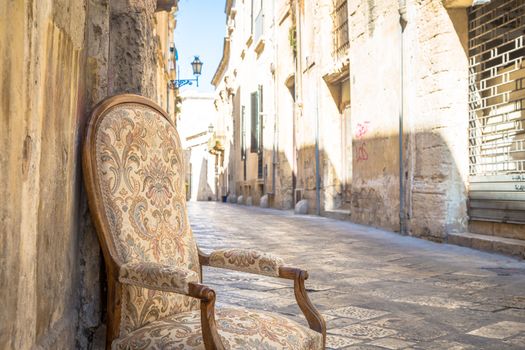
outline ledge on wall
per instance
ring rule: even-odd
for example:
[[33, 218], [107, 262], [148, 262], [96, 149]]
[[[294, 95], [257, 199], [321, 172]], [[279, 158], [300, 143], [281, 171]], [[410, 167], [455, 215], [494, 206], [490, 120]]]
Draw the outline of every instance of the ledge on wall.
[[484, 251], [497, 252], [502, 254], [509, 255], [525, 259], [525, 243], [523, 240], [478, 234], [467, 232], [462, 233], [449, 233], [447, 239], [447, 243], [458, 245]]
[[253, 36], [254, 35], [250, 34], [246, 41], [246, 47], [250, 47], [250, 46], [253, 42]]
[[338, 62], [333, 66], [329, 68], [323, 76], [324, 81], [329, 84], [333, 84], [337, 83], [342, 80], [348, 78], [349, 72], [350, 63], [348, 57], [346, 59]]
[[258, 54], [256, 55], [260, 55], [264, 49], [265, 45], [265, 42], [264, 37], [261, 36], [258, 40], [256, 45], [255, 46], [254, 51]]
[[444, 3], [445, 8], [467, 8], [472, 6], [476, 6], [485, 4], [490, 3], [491, 0], [443, 0], [443, 5]]

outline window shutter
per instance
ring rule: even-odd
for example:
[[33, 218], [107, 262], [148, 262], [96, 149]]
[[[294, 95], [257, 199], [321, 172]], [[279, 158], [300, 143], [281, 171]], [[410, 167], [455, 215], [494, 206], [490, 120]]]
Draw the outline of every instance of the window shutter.
[[255, 154], [259, 148], [259, 117], [258, 92], [251, 93], [251, 140], [250, 151]]
[[246, 159], [246, 128], [245, 111], [245, 107], [244, 104], [241, 108], [241, 159]]

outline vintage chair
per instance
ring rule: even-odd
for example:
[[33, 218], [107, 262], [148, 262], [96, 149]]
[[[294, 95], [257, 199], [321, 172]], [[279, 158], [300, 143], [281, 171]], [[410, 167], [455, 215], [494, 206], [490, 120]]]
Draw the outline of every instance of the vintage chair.
[[[108, 98], [94, 109], [87, 130], [83, 151], [83, 168], [90, 209], [98, 234], [106, 265], [108, 288], [107, 348], [124, 349], [323, 349], [325, 341], [325, 321], [308, 299], [304, 283], [308, 276], [306, 271], [285, 266], [282, 259], [252, 250], [232, 249], [217, 250], [207, 255], [198, 250], [187, 218], [184, 188], [184, 164], [178, 135], [167, 114], [155, 103], [143, 97], [128, 94]], [[215, 292], [201, 283], [202, 265], [229, 269], [293, 280], [296, 299], [308, 322], [310, 329], [277, 314], [234, 307], [214, 308]]]

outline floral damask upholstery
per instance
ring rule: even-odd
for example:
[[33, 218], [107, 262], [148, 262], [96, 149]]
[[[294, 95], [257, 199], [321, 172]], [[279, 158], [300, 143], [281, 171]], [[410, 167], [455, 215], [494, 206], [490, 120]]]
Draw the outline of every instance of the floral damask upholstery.
[[134, 262], [125, 264], [120, 268], [119, 281], [126, 284], [168, 292], [172, 292], [182, 294], [188, 294], [188, 283], [199, 283], [199, 275], [194, 271], [183, 268], [149, 262]]
[[[100, 183], [103, 204], [113, 244], [118, 255], [117, 259], [123, 264], [139, 262], [155, 263], [175, 267], [180, 267], [200, 273], [197, 248], [187, 219], [184, 186], [184, 168], [180, 142], [174, 127], [166, 118], [153, 109], [141, 104], [125, 103], [116, 106], [108, 111], [97, 127], [95, 136], [96, 148], [96, 170]], [[123, 284], [120, 334], [123, 335], [152, 321], [181, 312], [199, 309], [198, 300], [183, 295], [142, 288], [136, 285]]]
[[279, 268], [284, 265], [284, 261], [280, 258], [267, 253], [263, 253], [252, 249], [222, 249], [213, 251], [210, 255], [210, 266], [235, 270], [257, 274], [277, 277], [279, 274]]
[[[323, 340], [321, 334], [279, 315], [275, 314], [236, 307], [219, 307], [216, 311], [217, 328], [226, 350], [246, 350], [250, 349], [271, 350], [289, 349], [294, 350], [317, 350], [323, 348]], [[196, 311], [191, 311], [164, 318], [143, 327], [113, 342], [113, 350], [139, 350], [150, 349], [161, 350], [171, 349], [204, 350], [204, 346], [201, 331], [200, 314]]]

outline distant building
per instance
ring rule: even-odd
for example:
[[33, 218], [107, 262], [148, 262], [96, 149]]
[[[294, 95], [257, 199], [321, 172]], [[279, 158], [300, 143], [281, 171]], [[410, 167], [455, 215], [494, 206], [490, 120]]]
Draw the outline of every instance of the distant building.
[[180, 112], [177, 116], [177, 127], [181, 141], [182, 146], [185, 150], [187, 199], [195, 201], [217, 200], [218, 192], [216, 186], [216, 177], [215, 156], [209, 153], [209, 145], [213, 130], [216, 117], [214, 105], [214, 98], [212, 94], [200, 93], [189, 90], [181, 93], [179, 96], [181, 103]]
[[525, 240], [525, 116], [523, 110], [525, 65], [524, 25], [521, 21], [525, 8], [519, 1], [430, 0], [425, 2], [328, 0], [228, 1], [226, 5], [226, 34], [223, 58], [213, 80], [216, 90], [217, 109], [229, 131], [224, 131], [226, 148], [224, 172], [228, 177], [221, 180], [221, 186], [244, 203], [286, 209], [299, 206], [301, 211], [339, 218], [439, 241], [447, 241], [524, 255], [523, 241], [506, 241], [504, 248], [493, 237]]

